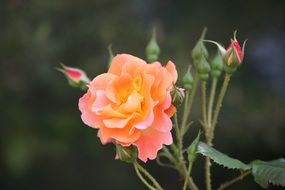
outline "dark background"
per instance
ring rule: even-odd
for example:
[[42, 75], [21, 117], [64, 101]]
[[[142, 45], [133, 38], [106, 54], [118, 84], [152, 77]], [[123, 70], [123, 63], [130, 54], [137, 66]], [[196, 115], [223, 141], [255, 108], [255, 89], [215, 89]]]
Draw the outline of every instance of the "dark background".
[[[285, 0], [275, 0], [229, 1], [230, 0], [212, 1], [128, 0], [80, 0], [0, 0], [0, 7], [0, 112], [1, 125], [0, 138], [0, 189], [17, 190], [49, 189], [58, 190], [67, 189], [71, 190], [86, 189], [115, 189], [119, 190], [146, 189], [137, 178], [131, 165], [113, 159], [115, 154], [113, 145], [102, 146], [96, 135], [97, 131], [86, 126], [82, 123], [77, 105], [79, 97], [84, 93], [68, 87], [65, 78], [54, 69], [61, 62], [67, 65], [84, 69], [91, 78], [106, 71], [108, 59], [107, 46], [112, 42], [114, 53], [126, 52], [145, 59], [144, 50], [150, 35], [152, 26], [156, 25], [158, 29], [158, 38], [162, 53], [160, 59], [164, 64], [170, 58], [177, 66], [181, 75], [191, 61], [190, 53], [204, 26], [208, 27], [207, 38], [218, 41], [226, 45], [235, 30], [238, 29], [238, 38], [241, 42], [248, 38], [244, 62], [232, 78], [231, 85], [226, 96], [214, 144], [218, 149], [246, 162], [256, 159], [267, 160], [285, 156], [284, 140], [285, 132]], [[146, 166], [154, 174], [167, 190], [177, 189], [182, 182], [175, 171], [157, 166], [154, 160]], [[214, 165], [214, 188], [239, 172], [229, 172]], [[253, 181], [251, 176], [240, 182], [229, 189], [261, 189]], [[204, 189], [202, 160], [193, 168], [194, 180]], [[198, 129], [198, 122], [196, 122], [187, 142], [188, 145]], [[199, 102], [195, 102], [195, 110], [199, 110]], [[193, 117], [197, 118], [200, 114], [196, 111]], [[214, 54], [214, 47], [210, 47]]]

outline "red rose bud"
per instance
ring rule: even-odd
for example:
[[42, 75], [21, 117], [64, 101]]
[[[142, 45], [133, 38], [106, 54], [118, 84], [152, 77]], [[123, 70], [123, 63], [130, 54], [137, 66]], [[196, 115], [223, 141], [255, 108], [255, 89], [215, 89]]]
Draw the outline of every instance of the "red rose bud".
[[83, 89], [85, 89], [87, 84], [90, 82], [89, 78], [87, 76], [84, 71], [80, 70], [81, 69], [66, 66], [62, 64], [61, 63], [62, 68], [58, 68], [56, 69], [63, 73], [66, 77], [70, 85], [74, 87], [79, 87]]
[[230, 66], [234, 67], [238, 66], [242, 63], [244, 56], [244, 49], [246, 41], [243, 44], [243, 45], [242, 49], [238, 42], [236, 38], [236, 31], [234, 34], [234, 38], [235, 39], [231, 40], [231, 43], [227, 49], [225, 54], [224, 56], [224, 60], [226, 65], [232, 67]]
[[227, 49], [225, 54], [224, 54], [223, 58], [225, 65], [225, 71], [228, 73], [233, 73], [242, 62], [244, 57], [244, 49], [246, 42], [246, 40], [243, 44], [242, 49], [238, 42], [236, 38], [236, 31], [234, 34], [234, 38], [232, 41], [231, 39], [231, 43]]
[[216, 44], [223, 58], [225, 71], [228, 73], [233, 73], [242, 62], [244, 57], [244, 50], [246, 42], [245, 40], [241, 49], [241, 47], [238, 42], [236, 38], [236, 31], [234, 34], [234, 38], [235, 39], [231, 40], [231, 43], [227, 49], [226, 49], [218, 43], [214, 41], [209, 40], [205, 40], [205, 41]]

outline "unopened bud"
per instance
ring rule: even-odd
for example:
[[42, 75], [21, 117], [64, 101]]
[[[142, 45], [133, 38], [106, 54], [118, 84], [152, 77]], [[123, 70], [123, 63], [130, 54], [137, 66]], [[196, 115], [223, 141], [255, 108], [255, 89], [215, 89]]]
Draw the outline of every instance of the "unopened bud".
[[224, 64], [224, 69], [226, 73], [231, 74], [232, 74], [236, 71], [238, 67], [232, 67], [225, 65]]
[[116, 158], [117, 158], [123, 161], [128, 163], [132, 163], [136, 161], [137, 157], [137, 151], [136, 147], [133, 146], [133, 145], [126, 147], [120, 145], [116, 143], [115, 142], [116, 150]]
[[210, 70], [211, 70], [210, 66], [205, 57], [203, 57], [195, 64], [197, 64], [196, 67], [197, 65], [197, 70], [200, 80], [204, 81], [208, 79]]
[[181, 103], [183, 102], [185, 96], [184, 89], [180, 88], [175, 86], [173, 90], [171, 91], [172, 103], [174, 106], [178, 106], [182, 104]]
[[208, 57], [208, 52], [204, 44], [204, 38], [207, 30], [205, 29], [204, 29], [200, 38], [196, 44], [192, 51], [192, 56], [193, 60], [199, 60], [203, 57], [209, 58]]
[[112, 49], [112, 45], [111, 43], [108, 47], [109, 58], [108, 65], [109, 67], [111, 65], [112, 61], [112, 60], [114, 56]]
[[211, 73], [214, 78], [218, 78], [221, 74], [223, 70], [224, 66], [223, 61], [223, 59], [220, 53], [221, 52], [217, 52], [216, 56], [214, 58], [211, 63]]
[[190, 162], [194, 162], [196, 159], [197, 149], [200, 138], [200, 130], [197, 136], [188, 148], [187, 150], [188, 156], [188, 161]]
[[146, 54], [148, 62], [151, 63], [157, 60], [158, 60], [158, 58], [160, 53], [160, 49], [156, 40], [156, 31], [154, 27], [152, 36], [146, 48]]
[[239, 44], [239, 43], [236, 38], [236, 31], [234, 34], [234, 39], [231, 40], [231, 44], [229, 46], [226, 50], [225, 55], [224, 53], [223, 58], [225, 66], [225, 70], [227, 73], [231, 73], [235, 72], [238, 66], [241, 65], [244, 58], [244, 50], [246, 42], [245, 40], [242, 47]]
[[186, 73], [183, 77], [182, 79], [183, 87], [187, 90], [191, 90], [193, 85], [193, 79], [190, 69], [190, 67], [189, 67]]

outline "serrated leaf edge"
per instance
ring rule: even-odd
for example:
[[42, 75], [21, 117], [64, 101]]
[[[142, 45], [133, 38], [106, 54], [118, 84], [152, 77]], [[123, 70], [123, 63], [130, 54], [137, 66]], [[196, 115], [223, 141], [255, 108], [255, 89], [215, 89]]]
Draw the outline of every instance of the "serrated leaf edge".
[[[277, 159], [269, 161], [265, 162], [267, 161], [256, 160], [251, 162], [252, 172], [252, 174], [256, 183], [258, 183], [261, 187], [265, 188], [269, 187], [269, 184], [271, 184], [275, 186], [278, 186], [285, 187], [285, 183], [284, 181], [282, 185], [282, 181], [280, 182], [276, 182], [276, 180], [274, 180], [264, 177], [264, 175], [258, 175], [256, 171], [257, 170], [259, 166], [257, 165], [262, 165], [264, 167], [266, 166], [274, 168], [274, 166], [274, 165], [269, 165], [275, 163], [276, 163], [276, 161], [284, 162], [284, 167], [285, 165], [285, 160], [284, 158], [280, 158], [278, 159]], [[285, 168], [283, 172], [283, 175], [285, 175]], [[262, 181], [258, 182], [260, 178], [264, 181]], [[263, 182], [267, 183], [265, 184], [261, 183]], [[277, 166], [275, 166], [275, 167], [279, 167]], [[272, 168], [271, 171], [273, 170]]]
[[[198, 146], [198, 150], [197, 152], [203, 155], [208, 157], [217, 164], [225, 168], [230, 169], [234, 169], [249, 170], [251, 169], [251, 165], [246, 164], [237, 159], [229, 157], [229, 156], [204, 143], [203, 142], [199, 142]], [[219, 162], [214, 156], [205, 152], [206, 148], [207, 149], [211, 151], [214, 151], [219, 154], [225, 156], [227, 158], [239, 163], [242, 166], [240, 167], [232, 167], [223, 163]]]

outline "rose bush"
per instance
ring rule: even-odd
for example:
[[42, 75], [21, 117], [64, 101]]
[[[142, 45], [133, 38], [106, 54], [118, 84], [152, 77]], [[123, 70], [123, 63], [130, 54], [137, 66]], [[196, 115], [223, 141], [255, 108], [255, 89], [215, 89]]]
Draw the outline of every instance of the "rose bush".
[[162, 148], [163, 144], [168, 145], [172, 144], [172, 134], [171, 136], [172, 123], [170, 118], [175, 111], [170, 93], [177, 79], [177, 72], [174, 64], [170, 60], [164, 68], [158, 61], [148, 65], [144, 60], [127, 54], [121, 54], [114, 57], [107, 73], [102, 74], [94, 78], [90, 83], [86, 94], [81, 97], [79, 101], [79, 108], [81, 112], [81, 117], [84, 123], [90, 127], [98, 129], [98, 136], [103, 144], [111, 142], [117, 143], [125, 147], [133, 145], [137, 147], [138, 151], [138, 158], [145, 162], [149, 159], [155, 159], [158, 151]]

